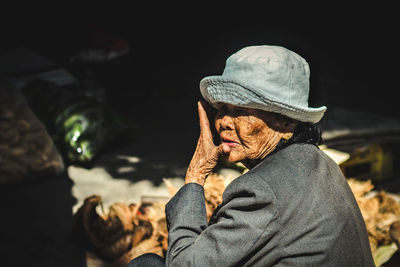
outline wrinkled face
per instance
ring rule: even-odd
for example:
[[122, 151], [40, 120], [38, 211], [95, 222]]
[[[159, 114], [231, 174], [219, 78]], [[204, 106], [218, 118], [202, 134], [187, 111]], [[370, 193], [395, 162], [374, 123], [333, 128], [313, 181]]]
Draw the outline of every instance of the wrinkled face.
[[275, 147], [282, 138], [288, 139], [292, 135], [294, 126], [292, 125], [288, 126], [288, 122], [275, 114], [255, 109], [238, 107], [227, 104], [222, 104], [221, 108], [219, 109], [215, 118], [215, 126], [216, 130], [220, 136], [221, 142], [229, 145], [230, 151], [227, 156], [228, 161], [233, 162], [256, 162], [264, 158], [273, 151]]

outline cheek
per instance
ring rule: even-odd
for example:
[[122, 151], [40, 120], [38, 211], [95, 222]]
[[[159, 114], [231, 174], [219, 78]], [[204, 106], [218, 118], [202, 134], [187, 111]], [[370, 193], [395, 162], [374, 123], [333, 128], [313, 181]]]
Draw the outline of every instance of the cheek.
[[237, 132], [242, 144], [244, 152], [248, 158], [257, 158], [262, 151], [266, 144], [268, 139], [267, 127], [264, 122], [258, 119], [250, 119], [241, 122], [237, 127], [238, 131]]
[[236, 127], [238, 136], [246, 147], [250, 148], [258, 144], [264, 137], [264, 133], [265, 125], [261, 122], [258, 120], [251, 118], [245, 118], [247, 119], [242, 119], [237, 121]]

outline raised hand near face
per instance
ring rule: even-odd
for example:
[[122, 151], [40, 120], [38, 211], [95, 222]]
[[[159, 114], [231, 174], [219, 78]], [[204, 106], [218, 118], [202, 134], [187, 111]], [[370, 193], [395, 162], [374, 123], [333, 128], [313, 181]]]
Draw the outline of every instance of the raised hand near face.
[[218, 162], [219, 158], [230, 151], [230, 147], [226, 144], [222, 144], [218, 146], [214, 144], [209, 121], [205, 107], [206, 103], [199, 101], [198, 104], [198, 109], [200, 125], [200, 136], [198, 140], [197, 146], [189, 166], [186, 174], [185, 183], [197, 183], [203, 186], [206, 179]]

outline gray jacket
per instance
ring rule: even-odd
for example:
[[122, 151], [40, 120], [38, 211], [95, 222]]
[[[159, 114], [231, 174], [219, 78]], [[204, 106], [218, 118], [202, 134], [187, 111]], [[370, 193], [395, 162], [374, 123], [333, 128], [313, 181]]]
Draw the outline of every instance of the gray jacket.
[[178, 192], [166, 205], [166, 213], [169, 232], [169, 246], [166, 257], [167, 266], [337, 266], [374, 266], [364, 221], [354, 197], [343, 175], [335, 162], [313, 145], [301, 144], [295, 144], [270, 155], [250, 171], [234, 180], [226, 189], [223, 195], [223, 203], [216, 209], [208, 224], [206, 218], [204, 191], [202, 186], [194, 183], [186, 184]]

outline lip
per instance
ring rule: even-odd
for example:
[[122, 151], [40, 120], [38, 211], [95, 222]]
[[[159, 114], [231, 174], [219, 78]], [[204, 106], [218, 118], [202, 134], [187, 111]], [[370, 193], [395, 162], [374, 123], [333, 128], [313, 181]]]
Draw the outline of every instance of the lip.
[[240, 145], [239, 143], [232, 139], [228, 138], [224, 136], [221, 136], [221, 142], [228, 145], [228, 146], [232, 147], [236, 147]]

